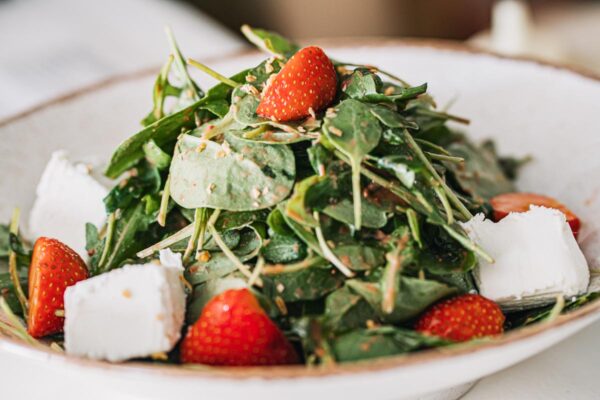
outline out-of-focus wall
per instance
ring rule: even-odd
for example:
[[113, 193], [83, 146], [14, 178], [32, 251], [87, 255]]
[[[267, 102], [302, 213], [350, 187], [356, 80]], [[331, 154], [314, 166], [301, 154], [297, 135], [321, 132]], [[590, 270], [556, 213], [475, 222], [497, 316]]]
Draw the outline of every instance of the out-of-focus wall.
[[275, 30], [287, 36], [307, 38], [316, 37], [357, 36], [392, 36], [437, 37], [457, 39], [464, 39], [489, 26], [491, 6], [494, 0], [186, 0], [236, 31], [244, 23]]

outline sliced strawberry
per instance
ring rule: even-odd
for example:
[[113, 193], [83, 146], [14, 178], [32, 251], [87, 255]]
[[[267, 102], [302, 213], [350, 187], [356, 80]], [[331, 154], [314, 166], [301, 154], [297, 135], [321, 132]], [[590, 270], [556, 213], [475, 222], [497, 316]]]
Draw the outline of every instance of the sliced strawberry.
[[335, 96], [337, 88], [337, 76], [333, 64], [320, 47], [311, 46], [299, 50], [286, 64], [265, 89], [257, 111], [258, 115], [278, 121], [289, 121], [308, 117], [311, 113], [321, 110], [331, 103]]
[[497, 222], [512, 212], [524, 212], [528, 211], [531, 205], [541, 206], [549, 208], [553, 208], [558, 210], [565, 214], [568, 223], [576, 239], [581, 225], [579, 218], [565, 206], [553, 198], [541, 195], [530, 193], [506, 193], [494, 197], [489, 201], [494, 211], [494, 218]]
[[204, 308], [198, 321], [190, 327], [181, 345], [181, 361], [185, 363], [199, 363], [213, 365], [236, 366], [249, 366], [290, 364], [298, 362], [297, 354], [288, 340], [260, 306], [254, 295], [247, 289], [230, 289], [218, 295], [208, 302]]
[[84, 262], [76, 252], [58, 240], [42, 237], [35, 242], [29, 272], [29, 306], [27, 318], [28, 332], [34, 337], [41, 337], [62, 331], [64, 323], [64, 318], [57, 316], [55, 311], [64, 309], [64, 293], [67, 287], [87, 278], [89, 273]]
[[495, 302], [476, 294], [462, 295], [437, 303], [424, 313], [417, 322], [415, 329], [422, 333], [456, 341], [465, 341], [491, 335], [502, 334], [505, 317], [499, 307]]

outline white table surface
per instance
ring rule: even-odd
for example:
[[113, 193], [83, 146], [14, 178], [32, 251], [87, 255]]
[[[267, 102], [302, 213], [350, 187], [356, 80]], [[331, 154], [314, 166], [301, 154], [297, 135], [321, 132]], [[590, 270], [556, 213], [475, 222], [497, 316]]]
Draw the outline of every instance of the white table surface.
[[[236, 37], [202, 14], [179, 3], [160, 0], [22, 0], [0, 3], [0, 36], [2, 43], [0, 54], [0, 85], [3, 89], [0, 98], [0, 118], [13, 114], [42, 101], [115, 74], [122, 73], [161, 63], [168, 49], [161, 27], [168, 24], [174, 27], [182, 47], [195, 50], [194, 56], [206, 56], [232, 52], [244, 46]], [[600, 398], [597, 380], [600, 372], [600, 323], [597, 323], [557, 346], [523, 363], [482, 380], [463, 398], [468, 400], [523, 399], [589, 399]], [[12, 373], [10, 366], [0, 365], [0, 384], [3, 398], [27, 398], [27, 387], [32, 383], [33, 376]], [[110, 394], [110, 399], [119, 399], [119, 393]]]

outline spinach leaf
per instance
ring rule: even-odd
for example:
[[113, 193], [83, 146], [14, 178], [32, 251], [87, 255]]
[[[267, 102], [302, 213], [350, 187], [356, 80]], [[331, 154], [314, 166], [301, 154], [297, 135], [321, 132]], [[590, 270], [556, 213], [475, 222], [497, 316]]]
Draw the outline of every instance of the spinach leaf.
[[411, 330], [387, 326], [383, 326], [378, 328], [357, 330], [345, 334], [333, 339], [332, 348], [338, 362], [348, 362], [407, 353], [418, 349], [443, 346], [450, 344], [451, 342], [434, 337], [423, 335]]
[[337, 270], [330, 267], [312, 267], [290, 272], [285, 271], [281, 273], [262, 278], [265, 284], [264, 293], [271, 298], [280, 297], [287, 302], [292, 302], [313, 300], [321, 298], [338, 288], [343, 284], [344, 278]]
[[367, 321], [377, 319], [377, 314], [365, 299], [361, 296], [352, 292], [346, 285], [328, 295], [325, 304], [325, 322], [332, 332], [344, 332], [350, 330], [366, 327]]
[[301, 260], [307, 257], [306, 245], [295, 236], [275, 234], [269, 238], [269, 239], [265, 246], [261, 249], [261, 253], [265, 259], [269, 262], [277, 264], [283, 264]]
[[352, 99], [346, 99], [334, 108], [334, 115], [324, 119], [324, 130], [328, 139], [336, 148], [350, 159], [352, 168], [352, 181], [355, 228], [360, 229], [362, 224], [361, 219], [362, 215], [361, 206], [360, 168], [364, 157], [377, 146], [382, 134], [382, 129], [378, 121], [370, 111], [369, 107], [360, 101]]
[[[124, 172], [136, 165], [144, 156], [143, 146], [152, 138], [159, 147], [175, 140], [181, 134], [182, 130], [190, 130], [196, 127], [196, 119], [195, 114], [209, 107], [216, 102], [222, 104], [223, 101], [228, 99], [231, 92], [231, 87], [223, 83], [220, 83], [212, 88], [207, 92], [206, 96], [190, 105], [147, 126], [134, 135], [125, 140], [116, 150], [113, 154], [109, 163], [105, 171], [105, 175], [110, 178], [115, 179]], [[245, 70], [231, 77], [233, 81], [241, 83], [244, 82], [247, 71]]]
[[170, 171], [171, 175], [171, 197], [184, 208], [216, 208], [233, 211], [247, 211], [268, 208], [282, 201], [289, 194], [294, 183], [295, 169], [293, 154], [287, 146], [272, 146], [245, 142], [226, 134], [223, 144], [186, 135], [182, 136], [177, 144]]
[[391, 323], [400, 323], [412, 319], [421, 313], [432, 304], [443, 298], [455, 293], [456, 289], [439, 282], [432, 280], [421, 279], [397, 275], [396, 284], [396, 297], [393, 312], [389, 315], [382, 310], [383, 292], [379, 283], [367, 282], [361, 281], [357, 279], [349, 280], [346, 283], [350, 289], [364, 298], [375, 309], [382, 320]]
[[[362, 204], [362, 225], [367, 228], [381, 228], [387, 224], [388, 219], [385, 211], [375, 205], [366, 199]], [[355, 225], [353, 203], [348, 199], [343, 199], [336, 203], [329, 205], [323, 209], [323, 213], [341, 222], [351, 225]]]
[[428, 225], [424, 225], [423, 238], [425, 246], [419, 257], [419, 267], [427, 271], [439, 275], [459, 273], [469, 271], [474, 268], [477, 263], [476, 255], [471, 251], [466, 249], [453, 239], [442, 229], [436, 226]]
[[383, 265], [385, 262], [385, 252], [380, 248], [367, 245], [363, 243], [358, 243], [354, 244], [345, 244], [337, 246], [333, 249], [332, 249], [335, 254], [346, 266], [355, 271], [360, 271], [371, 270]]
[[151, 139], [145, 145], [144, 143], [143, 149], [145, 153], [147, 161], [154, 166], [159, 170], [163, 170], [168, 168], [171, 162], [171, 156], [165, 152]]

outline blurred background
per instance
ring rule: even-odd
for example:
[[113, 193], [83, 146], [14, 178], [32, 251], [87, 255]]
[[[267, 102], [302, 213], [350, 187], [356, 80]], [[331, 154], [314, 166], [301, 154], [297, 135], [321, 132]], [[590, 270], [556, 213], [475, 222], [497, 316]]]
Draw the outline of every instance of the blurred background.
[[576, 66], [600, 73], [600, 1], [563, 0], [303, 0], [32, 0], [0, 0], [0, 120], [33, 106], [81, 87], [118, 75], [159, 66], [169, 51], [162, 28], [170, 24], [186, 53], [201, 58], [216, 57], [241, 50], [247, 46], [239, 33], [239, 26], [244, 23], [271, 29], [301, 41], [326, 37], [407, 37], [434, 38], [464, 41], [471, 45], [511, 55], [524, 55]]

